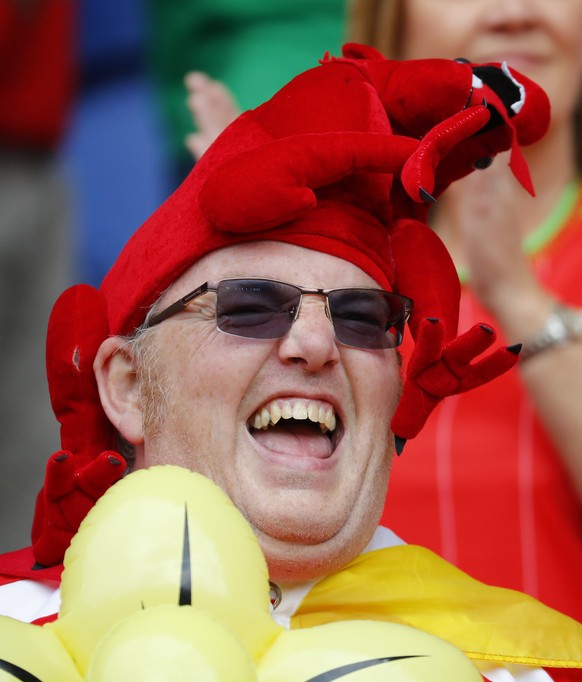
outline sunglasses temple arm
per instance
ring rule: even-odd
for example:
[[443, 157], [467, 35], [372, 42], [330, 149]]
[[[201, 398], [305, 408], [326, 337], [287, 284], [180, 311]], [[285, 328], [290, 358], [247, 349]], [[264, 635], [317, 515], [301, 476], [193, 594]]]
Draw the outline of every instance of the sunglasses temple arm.
[[191, 301], [204, 293], [209, 289], [208, 282], [206, 282], [195, 290], [187, 294], [170, 306], [152, 317], [147, 325], [148, 328], [154, 326], [184, 309], [185, 306]]

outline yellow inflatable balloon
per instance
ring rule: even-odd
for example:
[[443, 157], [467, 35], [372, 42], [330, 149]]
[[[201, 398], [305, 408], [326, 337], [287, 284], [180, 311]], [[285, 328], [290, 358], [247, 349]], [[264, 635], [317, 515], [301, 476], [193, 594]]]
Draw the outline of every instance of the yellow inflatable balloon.
[[482, 677], [473, 664], [462, 652], [443, 640], [414, 628], [388, 622], [355, 620], [331, 623], [314, 627], [283, 632], [266, 654], [258, 666], [258, 682], [331, 682], [345, 678], [351, 682], [444, 682], [483, 682]]
[[270, 618], [269, 589], [266, 562], [252, 529], [220, 488], [203, 476], [175, 466], [159, 466], [133, 473], [113, 486], [97, 503], [84, 520], [66, 553], [61, 592], [62, 606], [58, 620], [47, 626], [55, 631], [76, 660], [81, 673], [85, 674], [89, 660], [98, 642], [116, 622], [129, 615], [156, 605], [191, 605], [215, 615], [239, 636], [254, 658], [258, 659], [281, 630]]
[[68, 653], [56, 635], [45, 628], [25, 623], [6, 617], [0, 617], [0, 682], [15, 682], [15, 680], [24, 680], [31, 682], [82, 682], [81, 678]]
[[90, 664], [85, 680], [89, 682], [176, 682], [257, 682], [255, 666], [247, 650], [240, 641], [229, 629], [209, 614], [187, 606], [155, 606], [134, 614], [116, 624], [99, 644]]

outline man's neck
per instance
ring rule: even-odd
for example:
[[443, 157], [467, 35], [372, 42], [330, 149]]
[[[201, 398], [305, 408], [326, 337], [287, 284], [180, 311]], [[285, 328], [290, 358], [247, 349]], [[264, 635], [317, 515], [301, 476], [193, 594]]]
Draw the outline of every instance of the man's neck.
[[[272, 583], [271, 595], [272, 607], [271, 615], [277, 624], [289, 629], [291, 619], [306, 595], [321, 578], [320, 579], [285, 585], [277, 585]], [[387, 528], [379, 525], [371, 539], [361, 554], [380, 549], [405, 544], [397, 535]]]

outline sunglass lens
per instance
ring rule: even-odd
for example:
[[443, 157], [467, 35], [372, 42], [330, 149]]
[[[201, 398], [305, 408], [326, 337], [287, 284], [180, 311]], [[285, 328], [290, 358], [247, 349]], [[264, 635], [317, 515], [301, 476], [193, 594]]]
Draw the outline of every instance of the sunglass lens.
[[226, 333], [248, 338], [261, 339], [271, 339], [283, 337], [290, 329], [296, 308], [300, 300], [300, 290], [291, 285], [270, 280], [244, 279], [224, 280], [217, 287], [217, 309], [216, 316], [218, 329]]
[[367, 349], [393, 348], [401, 344], [405, 315], [404, 301], [392, 293], [365, 289], [339, 289], [329, 293], [329, 304], [332, 318], [337, 338], [342, 343], [350, 346]]

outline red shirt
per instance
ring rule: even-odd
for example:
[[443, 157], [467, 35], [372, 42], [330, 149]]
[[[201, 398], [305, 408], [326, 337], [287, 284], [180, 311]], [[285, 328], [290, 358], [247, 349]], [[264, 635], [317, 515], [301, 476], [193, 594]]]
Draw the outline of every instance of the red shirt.
[[[382, 522], [409, 543], [426, 546], [481, 581], [526, 592], [556, 609], [582, 622], [582, 507], [559, 454], [546, 433], [526, 393], [516, 369], [483, 387], [448, 399], [431, 416], [420, 435], [407, 443], [402, 456], [394, 464]], [[579, 192], [563, 225], [532, 258], [535, 271], [544, 287], [565, 303], [582, 308], [582, 199]], [[491, 316], [482, 308], [468, 287], [463, 287], [459, 330], [464, 331], [477, 321], [497, 326]]]
[[74, 43], [75, 1], [71, 0], [29, 0], [25, 2], [14, 0], [0, 0], [0, 128], [0, 145], [20, 148], [49, 149], [55, 146], [62, 133], [72, 98], [75, 72]]

